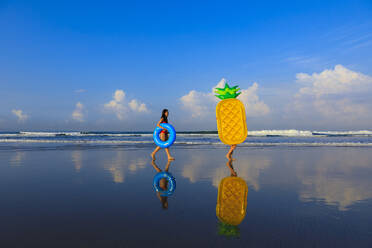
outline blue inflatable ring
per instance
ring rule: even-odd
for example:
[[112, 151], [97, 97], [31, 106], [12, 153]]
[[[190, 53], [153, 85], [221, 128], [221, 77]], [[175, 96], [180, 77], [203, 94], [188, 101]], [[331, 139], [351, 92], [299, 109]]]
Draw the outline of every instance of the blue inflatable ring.
[[[169, 196], [173, 194], [176, 188], [176, 183], [175, 179], [170, 173], [166, 172], [158, 172], [154, 177], [153, 182], [153, 186], [156, 191], [161, 193], [159, 194], [162, 196]], [[162, 179], [165, 178], [168, 182], [168, 186], [167, 190], [164, 190], [160, 188], [159, 183], [161, 179]]]
[[166, 148], [172, 145], [176, 139], [176, 132], [172, 125], [171, 125], [167, 123], [161, 123], [160, 125], [165, 128], [166, 128], [169, 134], [169, 136], [168, 140], [164, 141], [161, 140], [159, 136], [160, 133], [163, 129], [159, 127], [156, 127], [153, 134], [153, 138], [156, 145], [162, 148]]

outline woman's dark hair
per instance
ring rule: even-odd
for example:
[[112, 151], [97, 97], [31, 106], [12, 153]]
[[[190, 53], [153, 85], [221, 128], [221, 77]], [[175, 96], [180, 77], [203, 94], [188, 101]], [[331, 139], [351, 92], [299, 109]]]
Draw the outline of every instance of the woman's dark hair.
[[169, 109], [164, 109], [163, 108], [161, 117], [165, 123], [168, 123], [168, 120], [166, 115], [164, 114], [169, 111], [167, 110]]

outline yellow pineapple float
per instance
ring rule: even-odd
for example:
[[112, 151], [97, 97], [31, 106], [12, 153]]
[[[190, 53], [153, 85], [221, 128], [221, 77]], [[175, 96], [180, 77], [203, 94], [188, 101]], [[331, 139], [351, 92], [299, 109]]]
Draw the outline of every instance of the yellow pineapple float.
[[222, 100], [217, 104], [216, 109], [216, 115], [218, 132], [220, 140], [224, 143], [230, 145], [238, 144], [243, 143], [247, 136], [246, 114], [244, 106], [242, 102], [235, 98], [240, 95], [238, 86], [230, 87], [226, 82], [224, 88], [216, 88], [215, 92], [217, 97]]

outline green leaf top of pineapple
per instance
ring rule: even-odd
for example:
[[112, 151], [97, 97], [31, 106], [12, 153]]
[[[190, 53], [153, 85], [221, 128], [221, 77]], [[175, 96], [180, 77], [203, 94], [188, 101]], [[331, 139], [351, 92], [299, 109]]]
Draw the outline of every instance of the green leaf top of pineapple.
[[240, 236], [240, 230], [238, 226], [236, 226], [221, 222], [218, 222], [218, 235], [223, 236], [230, 238], [239, 238]]
[[224, 88], [216, 88], [215, 91], [216, 95], [215, 96], [222, 100], [233, 98], [235, 98], [241, 94], [241, 92], [237, 92], [241, 89], [237, 87], [239, 86], [235, 86], [231, 87], [226, 83]]

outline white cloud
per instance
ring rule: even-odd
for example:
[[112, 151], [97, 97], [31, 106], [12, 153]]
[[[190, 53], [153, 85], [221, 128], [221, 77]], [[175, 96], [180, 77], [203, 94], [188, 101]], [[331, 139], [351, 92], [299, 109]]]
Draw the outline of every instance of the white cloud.
[[84, 121], [84, 115], [83, 111], [84, 107], [80, 102], [77, 102], [76, 105], [76, 107], [72, 114], [72, 118], [77, 121], [82, 122]]
[[372, 82], [372, 77], [370, 77], [361, 73], [350, 70], [341, 65], [336, 65], [334, 69], [326, 70], [320, 73], [314, 73], [311, 75], [304, 73], [298, 73], [296, 76], [297, 82], [304, 83], [308, 83], [311, 85], [301, 88], [297, 94], [297, 96], [307, 95], [311, 95], [317, 97], [321, 97], [326, 95], [335, 94], [344, 94], [360, 92], [371, 88]]
[[[195, 118], [209, 115], [215, 111], [216, 104], [218, 103], [219, 99], [216, 97], [214, 92], [215, 88], [223, 88], [227, 80], [222, 79], [216, 86], [212, 88], [210, 92], [201, 92], [194, 90], [192, 90], [187, 94], [181, 97], [180, 100], [184, 108], [185, 109], [191, 112], [193, 118]], [[258, 84], [254, 83], [251, 87], [241, 90], [241, 95], [238, 96], [238, 99], [242, 101], [245, 106], [247, 115], [250, 116], [260, 116], [268, 114], [270, 112], [270, 108], [262, 101], [259, 98], [257, 94]]]
[[140, 103], [136, 100], [134, 99], [130, 101], [128, 105], [129, 105], [129, 106], [133, 111], [142, 112], [146, 112], [148, 111], [146, 105], [144, 103]]
[[86, 92], [86, 89], [78, 89], [74, 91], [76, 92], [74, 93], [82, 93]]
[[212, 101], [210, 98], [209, 94], [195, 91], [196, 90], [191, 90], [189, 93], [181, 97], [181, 104], [182, 102], [184, 108], [190, 111], [192, 115], [192, 117], [199, 117], [210, 110], [210, 106], [208, 106]]
[[248, 116], [255, 116], [266, 115], [270, 112], [270, 108], [262, 101], [261, 102], [257, 94], [258, 86], [259, 85], [255, 82], [252, 86], [247, 89], [240, 91], [242, 92], [240, 96], [238, 98], [244, 103], [246, 110]]
[[18, 119], [19, 122], [23, 122], [28, 119], [28, 115], [23, 113], [23, 112], [24, 111], [20, 110], [13, 109], [12, 112]]
[[320, 73], [315, 73], [311, 74], [301, 73], [296, 74], [297, 82], [305, 84], [295, 95], [294, 107], [297, 111], [311, 113], [315, 112], [321, 114], [322, 117], [334, 121], [351, 121], [362, 118], [368, 117], [370, 112], [369, 107], [371, 103], [366, 96], [372, 92], [372, 77], [348, 69], [341, 65], [336, 65], [334, 69], [329, 69], [325, 70]]
[[353, 103], [350, 99], [344, 98], [343, 99], [337, 100], [330, 100], [318, 99], [313, 102], [313, 104], [315, 107], [322, 115], [327, 116], [341, 116], [343, 115], [348, 118], [351, 117], [354, 119], [354, 117], [357, 118], [358, 116], [367, 115], [368, 113], [368, 107], [362, 104]]
[[293, 57], [288, 57], [283, 60], [284, 62], [288, 62], [293, 64], [302, 65], [310, 64], [319, 63], [320, 59], [316, 57], [306, 56], [291, 56]]
[[214, 95], [214, 90], [216, 87], [223, 88], [226, 81], [223, 77], [220, 81], [214, 88], [212, 88], [211, 92], [199, 92], [195, 90], [192, 90], [187, 94], [181, 97], [180, 100], [184, 108], [185, 109], [190, 111], [192, 115], [193, 118], [200, 117], [210, 113], [211, 111], [218, 101], [218, 100]]
[[124, 113], [127, 112], [127, 109], [123, 102], [125, 97], [125, 92], [122, 90], [116, 90], [113, 96], [113, 100], [112, 100], [104, 105], [105, 108], [109, 110], [111, 110], [116, 113], [117, 118], [121, 120], [124, 119]]
[[122, 90], [116, 90], [113, 97], [114, 99], [114, 101], [118, 102], [122, 102], [124, 100], [125, 96], [125, 92]]
[[104, 105], [105, 109], [109, 110], [114, 112], [119, 120], [121, 120], [125, 119], [125, 115], [131, 111], [133, 112], [142, 113], [149, 112], [147, 108], [145, 103], [141, 103], [137, 100], [133, 98], [130, 102], [126, 101], [126, 95], [124, 91], [122, 90], [116, 90], [113, 96], [113, 100], [105, 104]]

